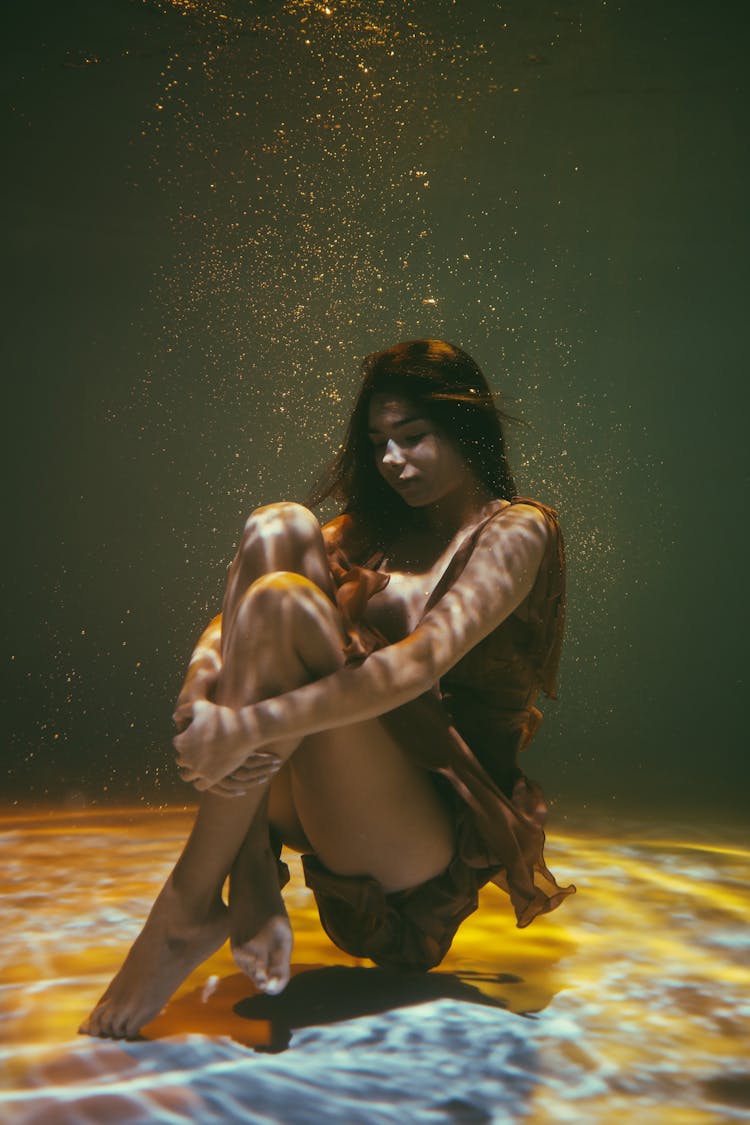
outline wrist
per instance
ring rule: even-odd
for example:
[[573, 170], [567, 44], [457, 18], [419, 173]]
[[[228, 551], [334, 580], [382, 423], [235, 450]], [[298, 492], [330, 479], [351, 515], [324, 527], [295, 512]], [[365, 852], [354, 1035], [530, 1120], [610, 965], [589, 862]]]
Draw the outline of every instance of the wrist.
[[255, 744], [261, 745], [274, 739], [277, 735], [275, 735], [272, 708], [268, 705], [273, 702], [268, 700], [248, 705], [240, 710], [238, 714], [243, 728], [252, 738]]

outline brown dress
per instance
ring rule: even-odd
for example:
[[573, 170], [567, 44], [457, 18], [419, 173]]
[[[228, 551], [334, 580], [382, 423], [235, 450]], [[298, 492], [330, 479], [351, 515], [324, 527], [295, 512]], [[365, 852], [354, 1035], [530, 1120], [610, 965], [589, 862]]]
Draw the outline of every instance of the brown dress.
[[[513, 503], [531, 504], [543, 515], [548, 529], [547, 547], [523, 619], [514, 613], [465, 656], [441, 679], [439, 697], [434, 691], [381, 717], [417, 765], [431, 772], [453, 810], [456, 827], [456, 853], [447, 871], [415, 888], [386, 895], [374, 878], [331, 874], [314, 854], [302, 857], [307, 882], [315, 894], [322, 925], [335, 944], [353, 956], [369, 958], [383, 967], [427, 970], [442, 961], [461, 922], [477, 908], [478, 889], [492, 879], [507, 891], [521, 928], [539, 914], [553, 909], [576, 888], [559, 886], [543, 861], [545, 800], [539, 787], [522, 773], [516, 761], [535, 733], [542, 716], [534, 704], [541, 691], [554, 699], [564, 617], [564, 561], [562, 537], [555, 512], [536, 501], [517, 498], [508, 505], [500, 501], [455, 553], [425, 608], [425, 614], [461, 574], [487, 521], [502, 520]], [[368, 599], [387, 584], [388, 576], [377, 571], [378, 559], [368, 561], [368, 567], [353, 566], [339, 548], [331, 548], [329, 562], [348, 635], [347, 660], [355, 664], [388, 642], [364, 621]]]

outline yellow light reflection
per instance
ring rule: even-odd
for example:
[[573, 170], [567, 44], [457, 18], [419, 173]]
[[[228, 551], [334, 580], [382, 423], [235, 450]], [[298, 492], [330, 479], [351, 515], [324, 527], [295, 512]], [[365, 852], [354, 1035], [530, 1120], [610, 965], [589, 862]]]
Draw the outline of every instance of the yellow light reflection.
[[[570, 1066], [626, 1077], [647, 1072], [664, 1085], [664, 1104], [656, 1117], [646, 1106], [637, 1119], [675, 1125], [716, 1121], [715, 1111], [696, 1094], [678, 1099], [669, 1093], [673, 1070], [690, 1077], [696, 1091], [720, 1088], [729, 1061], [747, 1054], [748, 1023], [745, 999], [750, 993], [750, 965], [747, 957], [750, 916], [750, 850], [737, 840], [709, 844], [696, 839], [639, 839], [636, 833], [609, 838], [552, 832], [549, 860], [561, 880], [575, 879], [580, 893], [557, 911], [523, 930], [516, 929], [506, 898], [492, 886], [483, 891], [479, 911], [464, 924], [444, 964], [427, 978], [396, 983], [336, 950], [321, 931], [311, 893], [303, 885], [298, 860], [289, 856], [293, 877], [286, 894], [295, 932], [294, 975], [287, 1001], [270, 1009], [235, 968], [227, 946], [191, 976], [145, 1033], [152, 1040], [194, 1032], [217, 1042], [227, 1038], [244, 1047], [276, 1050], [300, 1027], [340, 1021], [438, 998], [575, 1022], [581, 1033], [561, 1038], [559, 1048]], [[188, 810], [123, 810], [0, 816], [6, 861], [0, 886], [4, 924], [0, 941], [3, 1087], [14, 1090], [80, 1083], [83, 1057], [74, 1032], [122, 960], [187, 833], [192, 816]], [[590, 1120], [607, 1120], [618, 1083], [609, 1081], [586, 1100]], [[534, 1094], [533, 1121], [558, 1121], [553, 1094], [542, 1083]], [[112, 1043], [98, 1062], [114, 1074], [128, 1056]]]

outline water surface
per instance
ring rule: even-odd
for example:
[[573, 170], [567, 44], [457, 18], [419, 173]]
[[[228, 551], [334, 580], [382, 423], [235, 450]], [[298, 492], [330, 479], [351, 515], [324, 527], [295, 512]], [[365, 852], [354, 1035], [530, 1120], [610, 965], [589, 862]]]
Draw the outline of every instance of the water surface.
[[76, 1026], [104, 988], [135, 935], [190, 823], [187, 811], [128, 810], [5, 816], [2, 821], [2, 1057], [0, 1119], [20, 1123], [232, 1121], [302, 1125], [323, 1120], [350, 1125], [391, 1123], [602, 1122], [637, 1120], [640, 1125], [694, 1125], [750, 1119], [750, 1092], [746, 1072], [750, 1033], [750, 838], [741, 831], [673, 827], [656, 833], [647, 822], [581, 819], [555, 828], [548, 851], [551, 865], [563, 882], [574, 878], [580, 892], [559, 910], [519, 932], [502, 893], [486, 889], [479, 912], [465, 924], [441, 969], [425, 976], [388, 975], [333, 948], [320, 928], [313, 903], [296, 863], [287, 896], [296, 934], [293, 980], [282, 997], [257, 996], [224, 949], [191, 976], [137, 1043], [77, 1038]]

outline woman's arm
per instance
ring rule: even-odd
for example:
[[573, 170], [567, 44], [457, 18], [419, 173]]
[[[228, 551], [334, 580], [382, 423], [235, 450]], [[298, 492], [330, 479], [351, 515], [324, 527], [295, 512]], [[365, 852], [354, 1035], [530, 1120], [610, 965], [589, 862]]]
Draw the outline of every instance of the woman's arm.
[[407, 638], [371, 654], [361, 666], [343, 669], [320, 680], [246, 708], [261, 744], [280, 738], [301, 737], [314, 732], [372, 718], [412, 700], [430, 688], [467, 653], [498, 626], [521, 604], [533, 587], [546, 546], [547, 528], [543, 516], [534, 508], [517, 505], [500, 520], [492, 520], [485, 526], [461, 575]]
[[190, 659], [185, 679], [176, 701], [173, 719], [179, 730], [184, 730], [192, 718], [193, 705], [199, 700], [207, 700], [210, 692], [218, 678], [221, 667], [221, 636], [222, 618], [220, 614], [213, 618], [200, 637]]
[[529, 506], [517, 505], [500, 519], [486, 524], [460, 577], [407, 638], [373, 653], [360, 667], [346, 667], [315, 682], [238, 710], [196, 705], [193, 725], [175, 740], [179, 763], [205, 780], [196, 787], [205, 788], [240, 765], [257, 748], [282, 739], [292, 741], [316, 732], [376, 717], [414, 699], [434, 685], [456, 663], [516, 609], [532, 589], [544, 552], [548, 535], [543, 515]]

